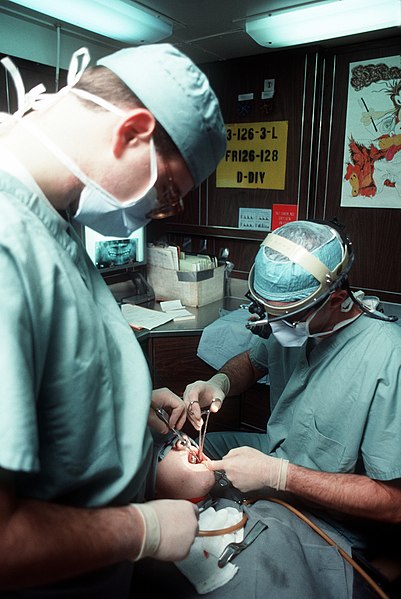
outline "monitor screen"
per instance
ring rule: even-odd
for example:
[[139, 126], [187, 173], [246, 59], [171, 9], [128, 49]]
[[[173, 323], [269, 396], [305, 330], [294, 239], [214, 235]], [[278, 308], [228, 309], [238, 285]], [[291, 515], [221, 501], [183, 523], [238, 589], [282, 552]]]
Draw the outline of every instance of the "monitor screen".
[[141, 228], [131, 234], [129, 238], [107, 237], [100, 234], [88, 227], [84, 227], [84, 242], [87, 252], [97, 268], [104, 273], [108, 273], [141, 265], [146, 264], [146, 244], [145, 227]]

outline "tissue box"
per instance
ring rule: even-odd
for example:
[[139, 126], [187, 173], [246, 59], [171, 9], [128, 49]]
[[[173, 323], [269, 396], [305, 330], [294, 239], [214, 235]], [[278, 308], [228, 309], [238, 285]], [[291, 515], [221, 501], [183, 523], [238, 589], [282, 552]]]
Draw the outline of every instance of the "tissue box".
[[163, 301], [173, 299], [180, 299], [183, 305], [194, 307], [200, 307], [218, 300], [224, 298], [224, 265], [211, 269], [192, 272], [179, 271], [149, 264], [147, 265], [147, 279], [155, 294], [156, 301]]

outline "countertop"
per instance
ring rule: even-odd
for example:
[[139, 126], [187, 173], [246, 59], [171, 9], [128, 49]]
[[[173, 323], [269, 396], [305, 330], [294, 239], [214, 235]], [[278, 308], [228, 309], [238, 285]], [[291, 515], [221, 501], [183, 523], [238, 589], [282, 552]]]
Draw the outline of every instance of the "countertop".
[[[198, 308], [186, 306], [186, 309], [194, 314], [196, 318], [176, 322], [170, 321], [152, 330], [142, 330], [135, 333], [138, 339], [142, 341], [147, 338], [171, 336], [187, 336], [201, 334], [204, 328], [227, 311], [232, 311], [238, 309], [241, 304], [248, 304], [246, 298], [227, 297]], [[160, 302], [149, 302], [140, 305], [146, 308], [153, 309], [161, 311]]]

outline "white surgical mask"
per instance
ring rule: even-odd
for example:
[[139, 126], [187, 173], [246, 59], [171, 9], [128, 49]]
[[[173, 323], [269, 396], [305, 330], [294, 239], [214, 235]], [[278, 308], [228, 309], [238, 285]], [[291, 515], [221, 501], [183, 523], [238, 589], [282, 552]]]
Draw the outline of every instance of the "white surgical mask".
[[23, 125], [77, 177], [86, 186], [81, 194], [77, 210], [74, 219], [104, 235], [126, 238], [134, 231], [149, 222], [145, 215], [157, 205], [157, 194], [154, 184], [157, 179], [157, 156], [153, 138], [149, 141], [150, 164], [149, 182], [144, 192], [136, 194], [129, 199], [124, 201], [119, 200], [86, 175], [70, 157], [42, 131], [35, 125], [22, 120]]
[[82, 192], [80, 197], [78, 210], [73, 218], [81, 224], [89, 227], [105, 236], [127, 238], [136, 230], [147, 224], [150, 220], [145, 215], [156, 205], [157, 199], [157, 195], [154, 186], [140, 199], [132, 207], [125, 207], [115, 201], [112, 203], [108, 195], [102, 191], [87, 185]]
[[316, 315], [327, 303], [330, 297], [330, 295], [320, 307], [316, 310], [303, 322], [296, 323], [294, 326], [287, 323], [281, 320], [269, 323], [273, 334], [280, 344], [285, 347], [300, 347], [306, 342], [308, 338], [317, 338], [329, 335], [338, 330], [346, 326], [358, 318], [360, 314], [336, 324], [331, 330], [318, 333], [310, 333], [310, 323]]
[[148, 186], [143, 193], [134, 196], [129, 200], [122, 202], [117, 199], [92, 181], [87, 179], [86, 185], [81, 194], [78, 208], [73, 218], [81, 224], [89, 227], [106, 236], [127, 237], [135, 230], [147, 224], [149, 220], [145, 215], [157, 205], [157, 194], [154, 184], [157, 178], [157, 158], [153, 138], [150, 141], [150, 177]]
[[273, 334], [277, 341], [284, 347], [299, 347], [303, 345], [306, 341], [308, 337], [304, 325], [307, 323], [299, 323], [294, 327], [291, 326], [282, 321], [278, 321], [269, 323]]
[[77, 221], [107, 236], [127, 237], [134, 231], [149, 222], [145, 215], [157, 205], [157, 195], [154, 186], [157, 179], [157, 157], [153, 139], [150, 140], [150, 165], [149, 182], [144, 192], [137, 194], [125, 201], [120, 201], [87, 176], [71, 158], [39, 128], [32, 123], [21, 118], [28, 109], [38, 110], [45, 109], [50, 106], [68, 93], [72, 93], [77, 96], [95, 103], [118, 116], [124, 118], [126, 113], [122, 110], [102, 98], [73, 86], [79, 79], [89, 62], [89, 53], [85, 47], [73, 53], [67, 77], [67, 85], [55, 94], [46, 94], [44, 85], [37, 86], [26, 95], [21, 76], [13, 63], [7, 58], [1, 61], [11, 75], [16, 86], [18, 105], [18, 110], [12, 115], [0, 113], [0, 123], [3, 128], [18, 121], [25, 127], [83, 183], [85, 187], [81, 195], [77, 212], [75, 216]]

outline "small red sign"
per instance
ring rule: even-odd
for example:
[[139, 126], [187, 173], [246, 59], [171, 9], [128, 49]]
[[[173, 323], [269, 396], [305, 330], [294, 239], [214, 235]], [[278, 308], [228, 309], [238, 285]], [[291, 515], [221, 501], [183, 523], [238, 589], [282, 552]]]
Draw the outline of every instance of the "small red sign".
[[272, 231], [280, 227], [288, 222], [297, 220], [298, 210], [298, 206], [291, 204], [273, 204], [272, 209]]

